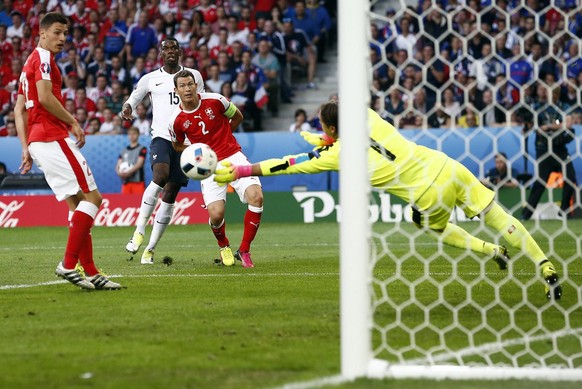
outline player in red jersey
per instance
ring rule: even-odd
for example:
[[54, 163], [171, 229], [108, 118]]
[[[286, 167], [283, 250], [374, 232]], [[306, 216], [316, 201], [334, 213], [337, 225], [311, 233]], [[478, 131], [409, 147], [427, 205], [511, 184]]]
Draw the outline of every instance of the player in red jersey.
[[[62, 78], [53, 56], [61, 51], [66, 41], [68, 30], [68, 20], [63, 14], [51, 12], [46, 14], [40, 22], [40, 40], [38, 45], [28, 58], [23, 68], [15, 111], [17, 129], [22, 145], [22, 175], [31, 169], [33, 160], [44, 172], [46, 180], [59, 201], [65, 200], [68, 204], [70, 225], [69, 234], [64, 257], [55, 270], [56, 275], [84, 289], [121, 289], [120, 285], [109, 280], [95, 265], [93, 258], [91, 235], [90, 231], [102, 200], [89, 166], [79, 150], [85, 143], [84, 133], [74, 117], [64, 108], [61, 92]], [[76, 142], [69, 137], [69, 131], [75, 136]], [[82, 269], [77, 266], [79, 261]]]
[[[243, 122], [243, 116], [236, 106], [223, 96], [215, 93], [197, 93], [197, 84], [191, 72], [181, 71], [174, 75], [174, 83], [176, 92], [181, 99], [181, 103], [172, 116], [169, 128], [174, 148], [180, 153], [187, 147], [184, 143], [186, 138], [192, 143], [204, 143], [208, 145], [216, 152], [219, 162], [225, 160], [251, 166], [246, 157], [241, 151], [241, 147], [232, 133]], [[244, 219], [244, 230], [241, 244], [234, 256], [229, 246], [229, 242], [225, 232], [225, 209], [227, 188], [214, 182], [213, 177], [209, 177], [201, 182], [202, 193], [210, 218], [210, 225], [219, 244], [222, 263], [229, 266], [234, 264], [234, 258], [240, 260], [245, 268], [254, 267], [250, 254], [250, 246], [257, 233], [263, 210], [263, 194], [261, 184], [257, 177], [247, 177], [230, 183], [243, 203], [249, 203]]]

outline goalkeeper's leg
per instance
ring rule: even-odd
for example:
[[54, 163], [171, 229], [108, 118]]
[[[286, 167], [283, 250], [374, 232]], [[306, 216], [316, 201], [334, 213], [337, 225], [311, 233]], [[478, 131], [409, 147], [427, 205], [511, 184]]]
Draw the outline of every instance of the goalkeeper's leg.
[[559, 283], [557, 274], [554, 266], [547, 258], [537, 243], [519, 220], [504, 211], [496, 202], [492, 202], [486, 211], [484, 216], [484, 220], [486, 224], [501, 233], [506, 240], [514, 247], [524, 251], [530, 259], [534, 261], [539, 268], [546, 283], [546, 294], [548, 298], [560, 299], [562, 294], [562, 289]]
[[482, 240], [470, 234], [460, 227], [449, 222], [443, 231], [432, 230], [428, 230], [431, 235], [441, 242], [450, 246], [469, 250], [489, 256], [496, 261], [500, 269], [505, 269], [507, 260], [508, 260], [507, 251], [504, 247], [488, 242]]

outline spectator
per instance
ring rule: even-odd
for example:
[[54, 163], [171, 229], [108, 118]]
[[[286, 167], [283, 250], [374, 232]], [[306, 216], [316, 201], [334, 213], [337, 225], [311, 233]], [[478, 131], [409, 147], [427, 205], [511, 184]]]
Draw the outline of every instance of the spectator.
[[213, 32], [216, 33], [222, 28], [227, 28], [228, 20], [228, 16], [225, 10], [224, 6], [217, 6], [216, 9], [216, 20], [210, 24]]
[[240, 19], [237, 26], [238, 30], [241, 31], [248, 30], [250, 34], [250, 32], [254, 31], [257, 27], [256, 19], [251, 17], [251, 11], [249, 5], [243, 5], [240, 10]]
[[293, 21], [290, 19], [284, 19], [284, 25], [283, 36], [285, 44], [287, 63], [292, 66], [295, 65], [305, 70], [307, 73], [308, 88], [313, 89], [317, 87], [314, 81], [316, 66], [316, 54], [307, 37], [304, 31], [294, 29]]
[[86, 109], [82, 107], [77, 107], [74, 116], [75, 118], [79, 124], [79, 125], [85, 134], [87, 134], [87, 130], [89, 126], [89, 122], [90, 118], [89, 117]]
[[156, 49], [158, 42], [155, 31], [148, 23], [148, 17], [146, 13], [141, 13], [138, 22], [130, 27], [127, 34], [126, 47], [126, 58], [129, 63], [133, 63], [136, 57], [145, 56], [151, 48]]
[[92, 57], [93, 61], [88, 65], [87, 70], [88, 75], [87, 78], [87, 84], [91, 86], [96, 86], [96, 81], [99, 76], [104, 76], [107, 81], [112, 69], [111, 62], [106, 58], [104, 50], [101, 46], [96, 46], [93, 51]]
[[[58, 64], [61, 70], [61, 73], [68, 76], [71, 74], [75, 74], [78, 79], [77, 81], [83, 80], [83, 84], [87, 76], [87, 71], [85, 63], [81, 60], [75, 48], [70, 48], [67, 52], [67, 56], [61, 59]], [[74, 85], [75, 88], [78, 85]]]
[[75, 103], [73, 99], [66, 99], [64, 104], [64, 108], [73, 116], [74, 116], [76, 112], [76, 108]]
[[385, 103], [385, 108], [387, 115], [388, 121], [393, 125], [397, 122], [400, 115], [404, 112], [405, 108], [404, 102], [402, 96], [402, 92], [398, 88], [394, 87], [389, 90], [389, 95]]
[[89, 17], [91, 9], [86, 6], [85, 0], [76, 0], [76, 12], [71, 15], [72, 22], [73, 26], [80, 26], [87, 27], [90, 22], [90, 17]]
[[124, 99], [124, 95], [123, 88], [121, 82], [115, 80], [111, 82], [111, 93], [109, 96], [105, 96], [107, 103], [107, 107], [112, 110], [114, 114], [121, 112]]
[[326, 50], [329, 40], [329, 33], [332, 28], [332, 21], [327, 9], [323, 6], [319, 0], [306, 0], [307, 14], [311, 19], [315, 20], [315, 23], [319, 31], [319, 39], [316, 43], [318, 62], [323, 63], [327, 62], [325, 54], [326, 54]]
[[217, 61], [218, 55], [221, 51], [226, 52], [230, 56], [232, 56], [232, 48], [228, 41], [228, 31], [225, 29], [220, 29], [218, 33], [218, 44], [211, 49], [209, 55], [212, 60]]
[[269, 95], [269, 100], [268, 107], [271, 113], [275, 116], [277, 116], [279, 107], [278, 105], [279, 97], [279, 84], [281, 68], [277, 59], [270, 51], [269, 43], [265, 38], [264, 40], [259, 41], [258, 52], [252, 59], [252, 63], [262, 69], [268, 80], [268, 84], [267, 91]]
[[283, 22], [282, 20], [284, 19], [283, 14], [283, 9], [278, 6], [274, 6], [271, 10], [271, 20], [274, 25], [275, 30], [282, 31], [283, 31]]
[[119, 128], [117, 128], [113, 120], [114, 115], [111, 109], [105, 108], [103, 112], [103, 116], [99, 132], [99, 135], [112, 135], [120, 133]]
[[129, 77], [127, 72], [125, 68], [123, 67], [121, 58], [117, 55], [111, 56], [111, 62], [110, 81], [119, 81], [123, 87], [127, 86], [129, 82]]
[[286, 70], [287, 66], [287, 61], [285, 41], [283, 35], [278, 31], [276, 29], [273, 21], [267, 20], [264, 25], [264, 30], [259, 35], [259, 40], [268, 40], [271, 52], [275, 55], [278, 60], [281, 69], [279, 73], [280, 75], [279, 81], [281, 88], [281, 100], [285, 103], [291, 103], [291, 90]]
[[478, 119], [476, 115], [474, 110], [470, 107], [467, 107], [464, 114], [458, 118], [458, 126], [461, 128], [476, 128], [479, 124]]
[[436, 112], [428, 118], [428, 126], [432, 128], [451, 128], [451, 118], [441, 106], [437, 104], [436, 108]]
[[232, 100], [235, 105], [243, 112], [243, 116], [250, 116], [253, 122], [252, 126], [247, 126], [244, 131], [262, 131], [262, 120], [261, 111], [255, 101], [255, 95], [256, 91], [253, 87], [250, 81], [249, 81], [245, 72], [242, 71], [237, 74], [236, 79], [232, 84], [233, 93]]
[[189, 46], [190, 40], [192, 36], [192, 31], [191, 33], [192, 27], [191, 20], [185, 18], [180, 21], [178, 31], [174, 35], [179, 44], [182, 49], [184, 49]]
[[291, 19], [293, 23], [295, 29], [302, 30], [307, 35], [309, 44], [313, 46], [315, 51], [320, 39], [319, 32], [320, 34], [320, 30], [317, 19], [311, 17], [311, 14], [306, 13], [306, 4], [305, 0], [297, 0], [294, 5], [294, 12], [290, 12], [285, 16]]
[[224, 82], [220, 77], [219, 66], [216, 64], [212, 64], [208, 70], [208, 76], [205, 82], [206, 87], [206, 91], [212, 93], [220, 93], [221, 87]]
[[231, 64], [227, 53], [224, 52], [219, 53], [217, 63], [219, 68], [220, 80], [224, 82], [232, 83], [236, 77], [236, 73], [234, 68]]
[[147, 73], [147, 72], [145, 68], [145, 62], [144, 58], [140, 57], [139, 57], [137, 58], [136, 58], [134, 63], [130, 70], [130, 76], [132, 89], [134, 89], [138, 82], [141, 77]]
[[143, 194], [145, 190], [145, 183], [144, 164], [147, 153], [147, 148], [139, 143], [139, 137], [140, 133], [138, 129], [132, 126], [128, 130], [128, 134], [129, 145], [124, 148], [119, 155], [116, 167], [116, 173], [122, 180], [121, 194]]
[[151, 120], [149, 119], [147, 109], [143, 102], [137, 105], [135, 113], [137, 117], [132, 121], [132, 127], [138, 128], [140, 135], [150, 135], [151, 129]]
[[110, 59], [114, 56], [120, 56], [124, 54], [125, 43], [128, 36], [128, 27], [125, 20], [119, 18], [119, 14], [117, 8], [110, 8], [107, 14], [107, 18], [102, 27], [105, 31], [103, 45], [106, 56]]
[[242, 62], [242, 55], [245, 47], [242, 42], [238, 41], [236, 41], [231, 44], [232, 51], [230, 55], [230, 61], [232, 65], [235, 69], [241, 66]]
[[492, 189], [503, 187], [508, 188], [514, 188], [519, 186], [519, 182], [517, 180], [518, 174], [517, 170], [509, 167], [509, 163], [507, 156], [504, 152], [498, 152], [495, 156], [495, 167], [490, 169], [480, 181], [486, 186]]
[[289, 131], [291, 132], [295, 132], [308, 131], [312, 133], [313, 129], [310, 124], [307, 120], [307, 114], [305, 110], [301, 108], [296, 110], [294, 115], [295, 119], [294, 123], [290, 124]]
[[76, 90], [80, 87], [79, 78], [78, 74], [74, 71], [70, 71], [64, 78], [64, 82], [66, 87], [62, 90], [62, 94], [65, 99], [75, 99], [76, 94]]
[[204, 18], [204, 22], [209, 25], [213, 23], [217, 20], [217, 9], [216, 5], [212, 4], [210, 0], [200, 0], [198, 7], [195, 8], [195, 10], [201, 12]]
[[476, 103], [476, 107], [480, 115], [479, 122], [485, 127], [493, 127], [505, 124], [505, 116], [493, 98], [494, 97], [492, 89], [486, 89], [480, 93]]
[[22, 38], [23, 36], [23, 31], [24, 25], [23, 20], [24, 18], [20, 11], [15, 10], [10, 13], [12, 25], [7, 28], [6, 32], [7, 38], [11, 38], [15, 36]]
[[460, 114], [461, 110], [459, 102], [455, 100], [454, 93], [450, 87], [445, 89], [442, 96], [442, 109], [448, 116], [454, 120], [456, 120], [457, 116]]
[[420, 63], [423, 66], [427, 68], [426, 75], [426, 98], [431, 106], [436, 100], [436, 90], [439, 90], [444, 83], [448, 78], [448, 72], [445, 73], [445, 66], [441, 60], [437, 58], [434, 58], [434, 49], [432, 45], [425, 45], [422, 49]]
[[15, 122], [14, 120], [7, 120], [5, 125], [4, 128], [0, 127], [0, 137], [9, 137], [18, 136], [17, 132]]
[[238, 18], [232, 14], [228, 18], [227, 31], [228, 29], [228, 37], [227, 41], [230, 46], [236, 41], [241, 42], [245, 47], [248, 43], [248, 35], [250, 31], [248, 29], [242, 30], [238, 30]]
[[7, 173], [7, 168], [5, 163], [4, 162], [0, 162], [0, 176], [6, 175]]
[[94, 118], [89, 119], [89, 123], [87, 128], [84, 132], [88, 135], [98, 135], [100, 130], [101, 125], [101, 121], [96, 117], [92, 117]]
[[99, 98], [104, 98], [112, 95], [112, 88], [108, 84], [108, 80], [107, 76], [103, 75], [98, 75], [96, 81], [95, 87], [91, 88], [88, 88], [87, 95], [88, 98], [96, 102]]
[[207, 46], [210, 51], [211, 49], [219, 43], [219, 38], [217, 34], [213, 33], [212, 29], [211, 29], [210, 25], [205, 23], [201, 27], [201, 34], [198, 41], [199, 48], [203, 44]]
[[416, 55], [416, 45], [417, 39], [415, 35], [411, 32], [411, 28], [410, 19], [404, 15], [400, 20], [399, 27], [399, 31], [394, 42], [396, 50], [402, 49], [407, 51], [409, 58], [414, 58]]
[[87, 97], [86, 89], [82, 87], [77, 87], [75, 95], [75, 106], [78, 108], [84, 108], [90, 118], [94, 117], [97, 111], [97, 107], [95, 102]]

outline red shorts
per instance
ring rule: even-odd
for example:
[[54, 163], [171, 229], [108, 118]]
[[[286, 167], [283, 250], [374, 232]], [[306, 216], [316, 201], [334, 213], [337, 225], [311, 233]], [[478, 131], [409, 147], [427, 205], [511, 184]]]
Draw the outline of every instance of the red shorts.
[[143, 182], [129, 182], [131, 183], [126, 183], [122, 185], [121, 193], [124, 194], [143, 194], [145, 190], [145, 183]]

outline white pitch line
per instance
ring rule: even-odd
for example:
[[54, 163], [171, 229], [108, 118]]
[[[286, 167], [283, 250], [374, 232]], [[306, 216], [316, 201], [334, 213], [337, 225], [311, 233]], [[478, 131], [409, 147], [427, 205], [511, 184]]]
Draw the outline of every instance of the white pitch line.
[[[170, 277], [174, 278], [208, 278], [231, 277], [279, 277], [300, 276], [304, 277], [339, 276], [339, 273], [335, 272], [331, 272], [327, 273], [248, 273], [226, 274], [147, 274], [141, 275], [137, 274], [125, 275], [119, 274], [107, 276], [111, 278], [166, 278]], [[67, 283], [65, 280], [58, 280], [56, 281], [41, 282], [34, 284], [24, 284], [4, 285], [0, 285], [0, 290], [8, 290], [37, 287]]]

